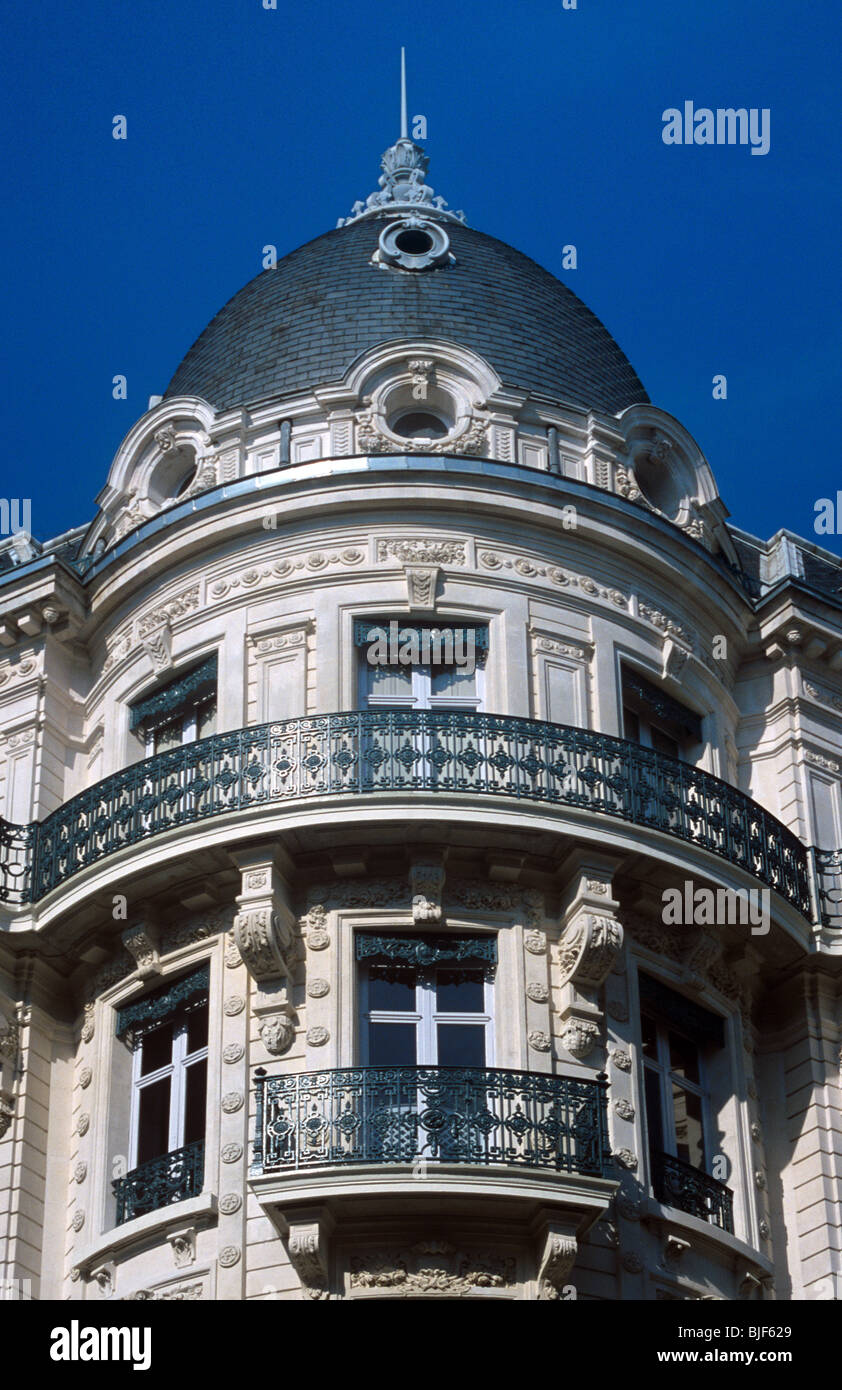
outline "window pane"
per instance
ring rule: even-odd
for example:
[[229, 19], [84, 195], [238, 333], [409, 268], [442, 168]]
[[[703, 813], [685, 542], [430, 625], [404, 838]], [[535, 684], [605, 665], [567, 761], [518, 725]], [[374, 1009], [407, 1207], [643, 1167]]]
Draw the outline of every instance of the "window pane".
[[438, 1012], [462, 1012], [485, 1013], [485, 1006], [483, 972], [479, 970], [455, 970], [441, 969], [437, 972], [436, 989], [436, 1005]]
[[216, 731], [216, 702], [214, 698], [197, 708], [196, 715], [196, 738], [205, 738]]
[[397, 696], [404, 697], [412, 697], [412, 672], [410, 666], [394, 667], [388, 667], [371, 665], [366, 662], [369, 675], [369, 693], [374, 696], [381, 697]]
[[183, 1144], [187, 1144], [204, 1138], [205, 1124], [207, 1084], [207, 1061], [203, 1060], [186, 1068], [185, 1085], [185, 1120]]
[[474, 698], [476, 694], [476, 672], [469, 674], [463, 668], [455, 667], [440, 667], [432, 666], [431, 671], [431, 688], [432, 694], [437, 696], [448, 695], [461, 698]]
[[705, 1161], [702, 1122], [701, 1098], [694, 1093], [686, 1091], [674, 1081], [672, 1086], [677, 1157], [699, 1169], [704, 1169]]
[[651, 741], [652, 746], [655, 751], [662, 754], [676, 759], [680, 757], [681, 751], [678, 743], [653, 725], [650, 729]]
[[137, 1160], [138, 1165], [169, 1152], [170, 1079], [166, 1077], [140, 1089], [138, 1153]]
[[465, 1024], [439, 1024], [437, 1028], [438, 1046], [438, 1065], [445, 1066], [483, 1067], [485, 1063], [485, 1029], [481, 1026]]
[[623, 712], [624, 735], [626, 739], [640, 743], [640, 728], [639, 719], [636, 713], [625, 706]]
[[680, 1076], [694, 1083], [699, 1084], [698, 1050], [693, 1043], [676, 1033], [670, 1032], [669, 1037], [670, 1059], [671, 1070]]
[[661, 1092], [659, 1076], [652, 1068], [644, 1067], [644, 1084], [647, 1124], [650, 1153], [660, 1153], [664, 1151], [664, 1141], [661, 1108]]
[[657, 1028], [654, 1020], [646, 1014], [641, 1014], [641, 1029], [642, 1049], [645, 1056], [657, 1061]]
[[206, 1046], [208, 1042], [208, 1005], [205, 1004], [188, 1012], [186, 1017], [187, 1039], [187, 1053], [190, 1054]]
[[388, 966], [375, 966], [369, 968], [369, 1009], [374, 1010], [416, 1012], [416, 973], [414, 969]]
[[180, 717], [159, 727], [154, 734], [154, 749], [156, 753], [162, 752], [177, 746], [181, 746], [183, 739], [183, 721]]
[[147, 1075], [162, 1067], [170, 1064], [172, 1059], [172, 1049], [173, 1027], [172, 1023], [166, 1023], [146, 1034], [142, 1040], [141, 1075]]
[[416, 1024], [392, 1023], [370, 1023], [369, 1028], [369, 1064], [376, 1066], [416, 1065]]

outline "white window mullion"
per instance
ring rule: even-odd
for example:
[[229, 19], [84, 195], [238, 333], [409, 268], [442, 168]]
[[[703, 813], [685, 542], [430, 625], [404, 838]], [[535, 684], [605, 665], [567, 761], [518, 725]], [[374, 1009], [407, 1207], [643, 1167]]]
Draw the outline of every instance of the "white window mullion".
[[173, 1077], [171, 1089], [169, 1133], [169, 1152], [182, 1147], [185, 1121], [185, 1073], [184, 1058], [186, 1054], [187, 1030], [185, 1023], [174, 1031], [173, 1046]]

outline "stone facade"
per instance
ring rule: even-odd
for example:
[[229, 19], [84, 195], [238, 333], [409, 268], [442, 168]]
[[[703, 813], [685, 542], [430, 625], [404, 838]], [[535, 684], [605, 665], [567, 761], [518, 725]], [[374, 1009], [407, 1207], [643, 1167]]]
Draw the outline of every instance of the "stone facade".
[[[644, 398], [612, 414], [532, 395], [454, 333], [381, 342], [302, 392], [218, 408], [196, 395], [168, 394], [135, 424], [115, 457], [95, 520], [0, 574], [0, 812], [3, 818], [0, 960], [0, 1166], [7, 1279], [26, 1281], [36, 1297], [77, 1300], [424, 1297], [601, 1299], [820, 1298], [842, 1274], [842, 1151], [839, 867], [827, 853], [842, 844], [842, 580], [836, 559], [785, 532], [764, 543], [731, 528], [708, 463], [684, 428]], [[460, 1102], [464, 1133], [485, 1116], [491, 1145], [381, 1149], [351, 1163], [362, 1052], [360, 939], [494, 943], [486, 1069], [498, 1091]], [[120, 1219], [118, 1191], [137, 1169], [138, 1021], [148, 999], [165, 1001], [205, 971], [208, 1026], [201, 1175], [191, 1185], [171, 1170], [149, 1210]], [[432, 704], [428, 721], [365, 720], [358, 623], [388, 619], [487, 632], [478, 708]], [[704, 1216], [683, 1188], [660, 1188], [641, 1010], [658, 1012], [681, 1036], [680, 1001], [711, 1035], [698, 1092], [705, 1114]], [[155, 753], [138, 709], [215, 655], [215, 752], [191, 758], [192, 741]], [[728, 919], [677, 925], [664, 919], [664, 894], [690, 884], [714, 892], [768, 892], [766, 930]], [[546, 1158], [564, 1125], [567, 1164], [528, 1160], [515, 1090], [526, 1084], [545, 1124], [532, 1155]], [[404, 1112], [416, 1137], [455, 1102], [426, 1077]], [[397, 433], [396, 413], [418, 402], [442, 419], [441, 439]], [[322, 1075], [342, 1094], [331, 1144], [316, 1162], [327, 1095], [299, 1079]], [[589, 1169], [580, 1125], [604, 1103], [605, 1151]], [[630, 717], [681, 742], [679, 769], [652, 736], [635, 755]], [[374, 263], [371, 276], [413, 274], [412, 268]], [[439, 252], [418, 274], [451, 274]], [[728, 1220], [709, 1214], [728, 1192]]]

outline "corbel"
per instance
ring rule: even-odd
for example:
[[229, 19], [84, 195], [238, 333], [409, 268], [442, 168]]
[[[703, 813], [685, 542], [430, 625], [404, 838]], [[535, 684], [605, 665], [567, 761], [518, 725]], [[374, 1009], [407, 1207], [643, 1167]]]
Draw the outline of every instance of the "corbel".
[[147, 904], [143, 904], [140, 910], [140, 919], [122, 932], [122, 943], [135, 962], [139, 979], [147, 979], [161, 973], [159, 927], [155, 916]]
[[293, 945], [293, 935], [296, 919], [291, 906], [289, 886], [283, 870], [286, 866], [279, 850], [255, 849], [232, 851], [232, 858], [241, 872], [241, 892], [236, 899], [238, 909], [233, 928], [236, 945], [249, 972], [257, 982], [274, 981], [287, 977], [290, 972], [288, 963]]
[[282, 1237], [285, 1238], [290, 1261], [301, 1283], [302, 1297], [317, 1300], [329, 1298], [329, 1243], [335, 1222], [325, 1207], [314, 1210], [297, 1213], [291, 1221], [278, 1212]]
[[621, 862], [612, 857], [585, 850], [577, 850], [565, 862], [566, 880], [561, 897], [561, 930], [556, 953], [561, 989], [559, 1013], [563, 1046], [580, 1061], [589, 1054], [599, 1039], [603, 1015], [598, 999], [598, 992], [617, 961], [623, 946], [623, 929], [615, 914], [620, 904], [613, 894], [613, 877]]
[[418, 924], [435, 923], [440, 925], [443, 921], [442, 896], [445, 879], [444, 855], [439, 852], [427, 852], [414, 857], [409, 872], [409, 881], [412, 904], [413, 922]]

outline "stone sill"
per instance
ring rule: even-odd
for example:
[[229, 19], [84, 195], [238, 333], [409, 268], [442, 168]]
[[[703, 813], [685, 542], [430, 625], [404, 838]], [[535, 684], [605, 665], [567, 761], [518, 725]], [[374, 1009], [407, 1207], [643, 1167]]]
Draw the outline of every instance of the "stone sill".
[[774, 1264], [757, 1250], [740, 1239], [716, 1226], [675, 1208], [663, 1205], [653, 1198], [649, 1197], [644, 1200], [641, 1222], [658, 1225], [696, 1244], [700, 1241], [714, 1246], [719, 1253], [730, 1255], [735, 1262], [743, 1262], [762, 1282], [774, 1276]]
[[94, 1268], [108, 1261], [136, 1252], [138, 1247], [155, 1245], [164, 1240], [166, 1233], [191, 1225], [209, 1225], [215, 1220], [217, 1213], [217, 1195], [213, 1192], [207, 1191], [196, 1196], [145, 1214], [103, 1233], [98, 1239], [85, 1248], [74, 1262], [84, 1276], [88, 1276]]

